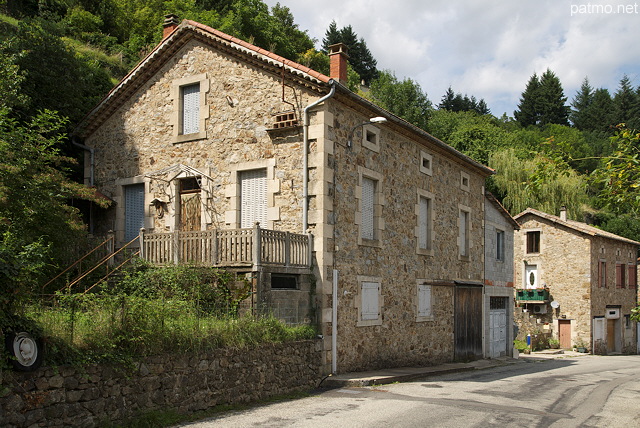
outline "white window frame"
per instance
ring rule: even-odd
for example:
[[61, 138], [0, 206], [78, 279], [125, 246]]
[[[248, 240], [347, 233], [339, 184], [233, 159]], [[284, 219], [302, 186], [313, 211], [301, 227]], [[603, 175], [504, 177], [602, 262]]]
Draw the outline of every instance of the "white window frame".
[[[434, 222], [434, 205], [435, 195], [432, 193], [418, 188], [417, 201], [415, 208], [415, 212], [417, 220], [415, 232], [416, 240], [416, 250], [417, 254], [428, 255], [434, 255], [434, 230], [433, 226]], [[426, 218], [423, 218], [424, 215], [422, 207], [422, 201], [424, 200], [428, 201], [427, 206]], [[424, 238], [427, 242], [422, 242]]]
[[[358, 239], [358, 245], [381, 247], [381, 238], [385, 225], [382, 215], [384, 203], [383, 190], [383, 176], [379, 173], [362, 167], [358, 167], [358, 172], [359, 176], [356, 188], [357, 209], [355, 217], [355, 223], [359, 226]], [[372, 235], [373, 239], [369, 239], [363, 236], [371, 236], [368, 230], [364, 230], [364, 212], [363, 183], [363, 179], [368, 179], [375, 182], [372, 211], [373, 215], [373, 226]]]
[[471, 209], [468, 207], [463, 205], [459, 205], [458, 227], [459, 231], [458, 238], [458, 249], [459, 247], [458, 255], [460, 260], [469, 260], [472, 246], [470, 237], [472, 229], [471, 220]]
[[428, 284], [426, 280], [422, 279], [418, 279], [416, 282], [417, 287], [416, 290], [416, 322], [434, 321], [433, 308], [433, 290], [432, 285]]
[[[358, 318], [356, 326], [359, 327], [382, 325], [383, 298], [382, 293], [381, 281], [380, 277], [361, 276], [357, 276], [358, 286], [358, 297], [356, 300], [356, 305], [358, 309]], [[366, 304], [365, 299], [373, 299], [371, 304]], [[377, 314], [375, 311], [377, 307]]]
[[[171, 124], [173, 127], [173, 142], [178, 143], [207, 138], [206, 125], [206, 121], [209, 117], [209, 108], [207, 104], [207, 97], [210, 87], [209, 79], [205, 73], [174, 80], [171, 86], [171, 97], [173, 101], [173, 110]], [[183, 117], [184, 113], [183, 92], [183, 88], [199, 84], [198, 131], [186, 134], [183, 133]]]

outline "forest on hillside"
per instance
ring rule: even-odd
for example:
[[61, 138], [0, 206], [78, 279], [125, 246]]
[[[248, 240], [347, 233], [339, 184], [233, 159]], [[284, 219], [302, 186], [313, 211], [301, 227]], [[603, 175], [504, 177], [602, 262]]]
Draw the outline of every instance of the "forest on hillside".
[[327, 46], [341, 41], [350, 47], [349, 88], [497, 171], [486, 185], [514, 216], [529, 206], [555, 215], [565, 205], [570, 218], [640, 241], [640, 205], [639, 134], [633, 129], [640, 129], [640, 90], [624, 75], [616, 88], [593, 88], [586, 75], [581, 88], [571, 99], [565, 94], [560, 79], [549, 69], [522, 83], [522, 96], [513, 116], [494, 117], [485, 100], [450, 89], [437, 100], [430, 100], [425, 90], [410, 77], [398, 78], [393, 70], [380, 70], [364, 39], [349, 25], [341, 28], [329, 21], [323, 40], [313, 40], [306, 30], [299, 28], [289, 8], [279, 4], [271, 8], [259, 0], [0, 0], [0, 185], [0, 253], [4, 276], [27, 275], [54, 264], [63, 256], [72, 236], [81, 236], [85, 230], [79, 213], [67, 201], [94, 197], [75, 180], [81, 150], [67, 137], [75, 125], [125, 74], [161, 40], [164, 15], [170, 12], [208, 25], [328, 74]]

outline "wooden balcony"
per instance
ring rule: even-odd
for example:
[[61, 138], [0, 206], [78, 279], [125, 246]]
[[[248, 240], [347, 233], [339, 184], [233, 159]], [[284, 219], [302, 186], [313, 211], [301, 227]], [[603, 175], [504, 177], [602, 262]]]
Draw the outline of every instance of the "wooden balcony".
[[191, 264], [216, 267], [251, 267], [254, 271], [266, 266], [309, 269], [312, 264], [313, 238], [311, 234], [305, 235], [282, 231], [263, 229], [258, 225], [251, 229], [210, 230], [200, 231], [180, 231], [168, 233], [147, 233], [142, 229], [140, 235], [140, 256], [151, 263], [159, 265], [187, 263]]

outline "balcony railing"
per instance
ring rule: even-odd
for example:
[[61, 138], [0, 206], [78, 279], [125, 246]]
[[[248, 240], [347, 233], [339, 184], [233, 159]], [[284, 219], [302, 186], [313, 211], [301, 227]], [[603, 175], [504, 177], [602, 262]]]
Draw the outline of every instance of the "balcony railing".
[[311, 234], [306, 235], [263, 229], [258, 225], [251, 229], [211, 230], [199, 231], [180, 231], [168, 233], [147, 233], [142, 229], [140, 235], [141, 257], [155, 265], [189, 263], [208, 266], [222, 267], [251, 266], [255, 268], [266, 265], [303, 268], [309, 268], [312, 263], [311, 258], [313, 239]]
[[549, 301], [549, 289], [516, 289], [516, 301], [521, 302], [542, 302]]

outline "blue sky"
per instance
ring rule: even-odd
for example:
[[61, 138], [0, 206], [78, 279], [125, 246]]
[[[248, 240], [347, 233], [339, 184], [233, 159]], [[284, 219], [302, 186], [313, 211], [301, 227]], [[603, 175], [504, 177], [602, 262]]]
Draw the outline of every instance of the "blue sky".
[[270, 7], [277, 3], [289, 7], [299, 27], [320, 43], [330, 22], [335, 20], [339, 28], [350, 24], [359, 36], [364, 38], [370, 50], [378, 62], [378, 68], [394, 71], [398, 78], [410, 78], [418, 82], [433, 103], [437, 105], [449, 86], [455, 91], [485, 99], [494, 115], [500, 116], [504, 113], [512, 117], [527, 82], [534, 72], [541, 74], [549, 67], [561, 79], [569, 104], [587, 75], [592, 86], [608, 88], [613, 95], [625, 73], [635, 87], [640, 86], [640, 4], [630, 1], [500, 0], [324, 0], [319, 2], [306, 0], [264, 0]]

